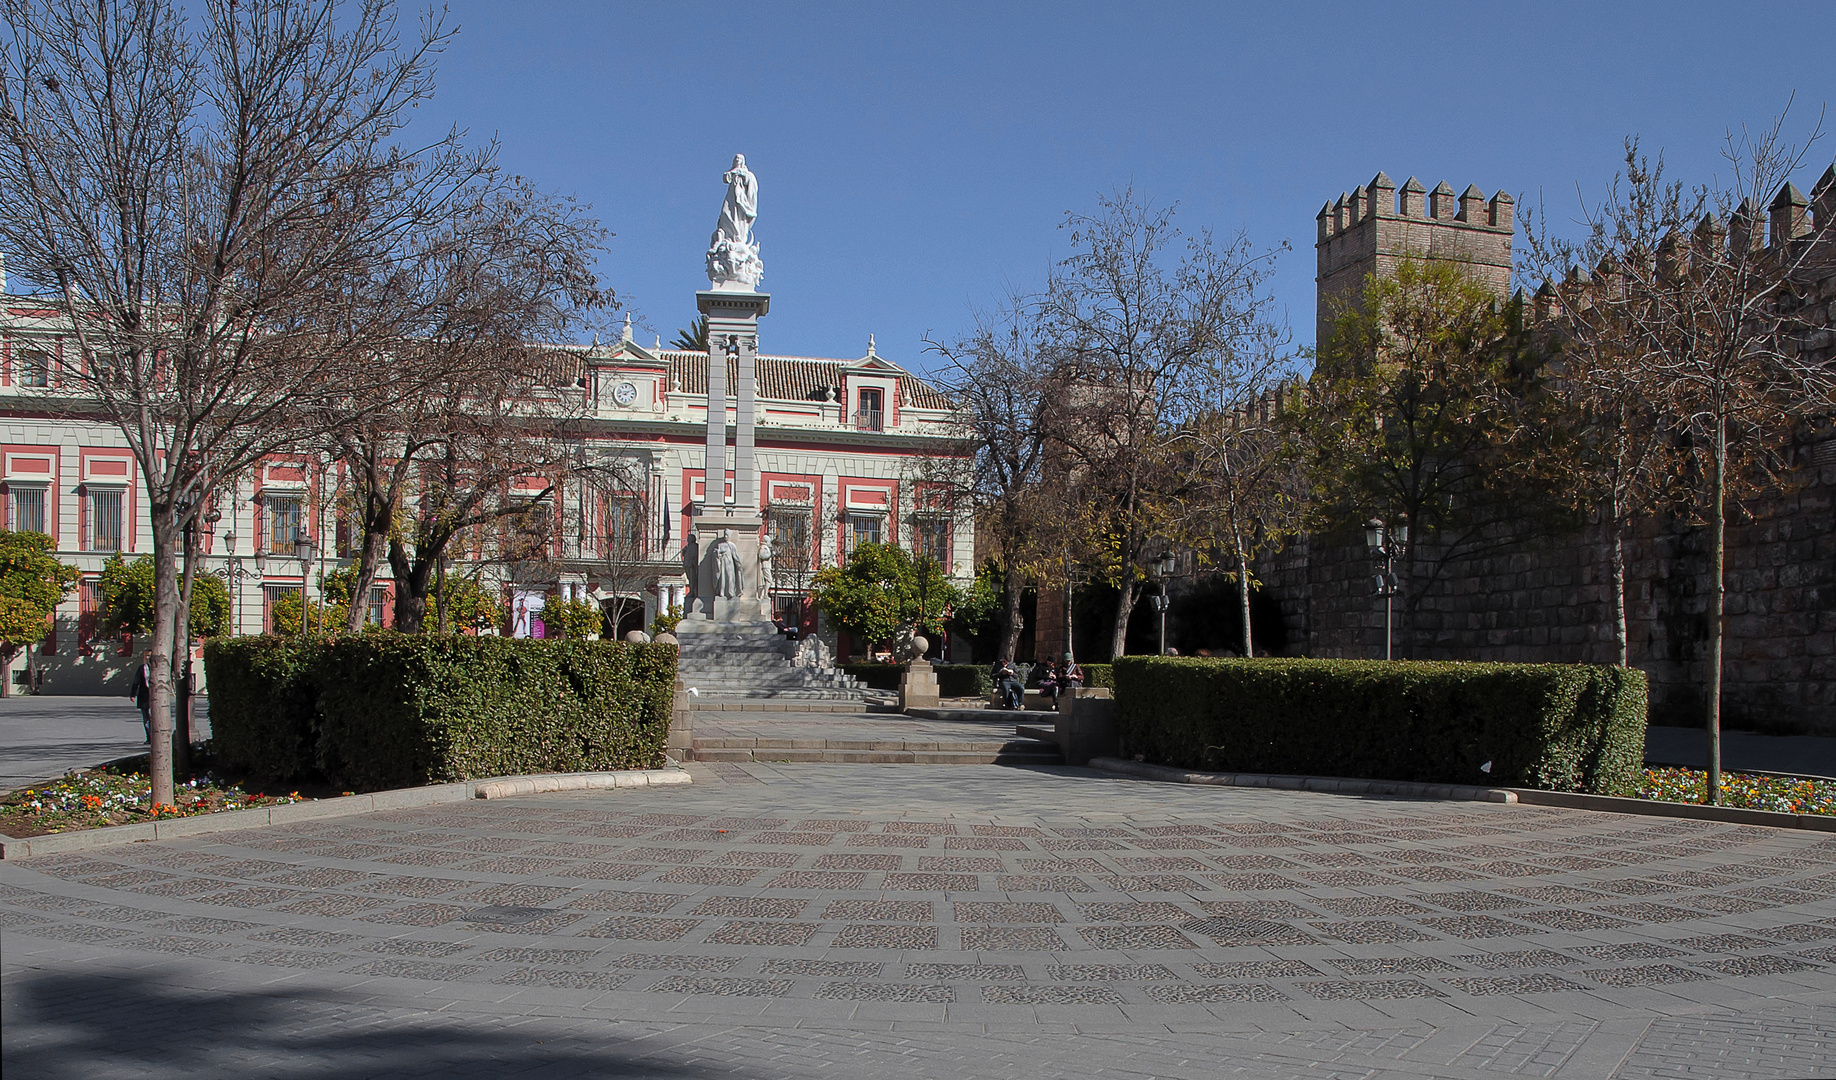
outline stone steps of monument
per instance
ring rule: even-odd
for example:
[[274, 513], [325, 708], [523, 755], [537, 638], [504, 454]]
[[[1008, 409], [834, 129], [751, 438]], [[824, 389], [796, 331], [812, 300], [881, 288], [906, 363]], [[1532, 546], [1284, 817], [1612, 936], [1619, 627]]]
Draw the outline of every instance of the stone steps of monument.
[[797, 701], [820, 702], [850, 702], [858, 709], [863, 700], [860, 691], [836, 688], [797, 687], [799, 688], [741, 690], [730, 688], [722, 688], [715, 691], [704, 691], [705, 697], [692, 698], [694, 711], [701, 711], [707, 707], [702, 702], [725, 703], [740, 701], [764, 701], [787, 702]]
[[1021, 766], [1062, 765], [1063, 758], [1056, 745], [1025, 739], [965, 742], [827, 740], [818, 746], [809, 741], [774, 740], [698, 739], [694, 743], [694, 759], [700, 761], [755, 762], [888, 763], [954, 765], [995, 764]]

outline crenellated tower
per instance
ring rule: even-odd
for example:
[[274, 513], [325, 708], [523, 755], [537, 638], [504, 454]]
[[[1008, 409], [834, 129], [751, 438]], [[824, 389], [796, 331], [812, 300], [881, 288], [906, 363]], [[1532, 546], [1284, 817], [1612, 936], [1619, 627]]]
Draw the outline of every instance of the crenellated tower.
[[1324, 344], [1335, 316], [1358, 297], [1368, 276], [1383, 273], [1405, 255], [1463, 263], [1502, 297], [1508, 295], [1511, 279], [1515, 200], [1501, 189], [1488, 200], [1475, 184], [1457, 196], [1445, 181], [1429, 191], [1412, 176], [1399, 188], [1381, 171], [1370, 182], [1324, 206], [1317, 217], [1317, 341]]

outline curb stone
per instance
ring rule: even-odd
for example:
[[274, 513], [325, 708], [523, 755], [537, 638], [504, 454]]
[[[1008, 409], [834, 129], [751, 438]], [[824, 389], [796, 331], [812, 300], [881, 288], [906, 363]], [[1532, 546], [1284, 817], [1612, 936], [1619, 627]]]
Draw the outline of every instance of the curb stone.
[[1258, 787], [1340, 794], [1374, 794], [1543, 806], [1648, 816], [1671, 817], [1836, 833], [1836, 816], [1778, 812], [1521, 788], [1491, 788], [1396, 781], [1290, 775], [1211, 773], [1112, 758], [1092, 758], [1090, 768], [1162, 782], [1223, 786]]
[[1687, 803], [1529, 789], [1512, 789], [1521, 803], [1637, 815], [1672, 817], [1836, 833], [1836, 815], [1799, 814]]
[[692, 783], [689, 772], [675, 768], [515, 776], [393, 790], [312, 801], [22, 838], [0, 837], [0, 861], [132, 843], [220, 833], [289, 822], [351, 816], [377, 811], [550, 792], [676, 785]]
[[1511, 789], [1368, 779], [1244, 773], [1211, 773], [1105, 757], [1091, 758], [1090, 768], [1164, 782], [1222, 786], [1256, 787], [1341, 794], [1377, 794], [1454, 800], [1511, 803], [1519, 802], [1517, 792]]

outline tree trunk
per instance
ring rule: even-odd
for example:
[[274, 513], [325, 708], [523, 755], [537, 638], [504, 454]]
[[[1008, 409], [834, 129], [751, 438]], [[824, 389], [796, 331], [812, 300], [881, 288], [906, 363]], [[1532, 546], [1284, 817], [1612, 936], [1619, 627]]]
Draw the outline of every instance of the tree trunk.
[[[10, 666], [20, 651], [17, 647], [0, 650], [0, 698], [11, 697], [10, 687], [12, 682], [10, 675]], [[31, 645], [26, 645], [25, 650], [28, 657], [28, 672], [29, 670]]]
[[1240, 599], [1240, 615], [1244, 649], [1243, 655], [1247, 658], [1254, 658], [1251, 618], [1250, 594], [1251, 580], [1247, 555], [1238, 530], [1233, 526], [1232, 537], [1237, 564]]
[[1126, 656], [1126, 635], [1132, 612], [1138, 598], [1138, 586], [1132, 575], [1124, 581], [1121, 588], [1112, 636], [1111, 658]]
[[399, 632], [413, 634], [422, 632], [427, 608], [427, 580], [430, 567], [424, 562], [418, 565], [411, 563], [406, 552], [398, 541], [390, 540], [389, 557], [395, 584], [395, 627]]
[[1723, 651], [1723, 622], [1725, 603], [1725, 510], [1727, 447], [1726, 417], [1718, 414], [1713, 447], [1713, 490], [1711, 520], [1711, 552], [1712, 572], [1711, 609], [1709, 615], [1710, 665], [1706, 723], [1708, 759], [1706, 801], [1711, 805], [1720, 805], [1721, 761], [1720, 717]]
[[194, 588], [199, 539], [194, 528], [179, 530], [183, 543], [183, 557], [179, 594], [179, 608], [173, 634], [177, 642], [173, 671], [176, 700], [173, 770], [174, 778], [190, 778], [189, 753], [191, 737], [190, 715], [194, 701], [190, 679], [191, 670], [189, 617]]
[[368, 607], [367, 599], [375, 581], [383, 542], [386, 538], [386, 533], [373, 531], [366, 527], [357, 564], [357, 574], [353, 584], [346, 626], [347, 631], [354, 634], [362, 631]]
[[157, 806], [174, 806], [173, 747], [173, 687], [171, 675], [180, 598], [177, 549], [181, 542], [172, 505], [152, 506], [153, 557], [155, 588], [155, 606], [152, 641], [149, 766], [152, 802]]
[[1611, 611], [1618, 667], [1629, 667], [1629, 640], [1626, 595], [1625, 532], [1628, 523], [1622, 520], [1620, 501], [1615, 496], [1610, 505], [1610, 524], [1611, 534], [1609, 542]]
[[449, 633], [450, 620], [449, 615], [450, 604], [447, 589], [446, 561], [443, 555], [436, 561], [438, 585], [437, 626], [438, 633], [443, 636]]
[[1021, 612], [1024, 588], [1024, 581], [1016, 571], [1010, 570], [1004, 573], [1004, 604], [1002, 620], [1002, 637], [998, 652], [998, 659], [1009, 662], [1014, 660], [1023, 625]]

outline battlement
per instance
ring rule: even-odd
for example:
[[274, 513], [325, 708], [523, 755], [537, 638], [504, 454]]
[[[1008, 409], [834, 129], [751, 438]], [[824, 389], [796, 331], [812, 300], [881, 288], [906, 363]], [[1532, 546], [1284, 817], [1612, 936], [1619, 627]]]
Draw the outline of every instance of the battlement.
[[1317, 218], [1317, 340], [1323, 345], [1338, 314], [1359, 298], [1366, 278], [1386, 272], [1398, 260], [1407, 257], [1460, 262], [1503, 297], [1509, 291], [1512, 265], [1511, 244], [1515, 229], [1515, 200], [1501, 189], [1488, 199], [1476, 184], [1459, 194], [1443, 180], [1431, 192], [1412, 176], [1399, 187], [1381, 171], [1367, 183], [1324, 205]]

